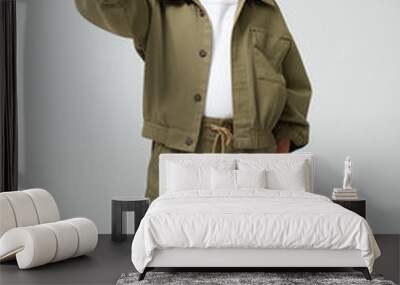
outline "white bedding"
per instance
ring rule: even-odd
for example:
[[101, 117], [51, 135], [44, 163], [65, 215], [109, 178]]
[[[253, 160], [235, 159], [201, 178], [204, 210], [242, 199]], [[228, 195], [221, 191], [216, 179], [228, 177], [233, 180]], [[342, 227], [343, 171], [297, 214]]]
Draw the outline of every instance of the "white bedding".
[[225, 191], [211, 192], [194, 190], [190, 191], [170, 192], [161, 196], [153, 202], [141, 223], [134, 238], [132, 246], [132, 261], [136, 269], [141, 273], [151, 260], [155, 249], [176, 248], [255, 248], [324, 249], [358, 249], [371, 273], [374, 261], [381, 254], [367, 222], [360, 216], [332, 202], [326, 197], [311, 193], [295, 191], [283, 191], [259, 189], [243, 189], [239, 191]]

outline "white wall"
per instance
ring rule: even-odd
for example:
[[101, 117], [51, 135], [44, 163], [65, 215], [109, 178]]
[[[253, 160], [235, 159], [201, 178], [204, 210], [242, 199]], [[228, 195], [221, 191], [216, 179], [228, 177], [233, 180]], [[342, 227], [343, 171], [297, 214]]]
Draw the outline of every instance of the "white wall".
[[146, 168], [150, 147], [149, 142], [140, 137], [143, 74], [142, 70], [143, 64], [132, 50], [132, 43], [128, 40], [106, 33], [89, 24], [77, 13], [72, 0], [20, 0], [18, 4], [18, 30], [23, 32], [19, 42], [19, 92], [21, 136], [20, 178], [21, 188], [38, 186], [48, 189], [55, 197], [63, 217], [85, 216], [94, 220], [101, 233], [110, 232], [111, 208], [111, 197], [115, 195], [144, 195]]
[[[20, 170], [21, 188], [40, 186], [50, 190], [58, 202], [63, 217], [81, 215], [93, 219], [103, 233], [110, 232], [110, 200], [113, 195], [143, 195], [150, 144], [140, 136], [142, 121], [141, 111], [142, 97], [143, 64], [135, 53], [131, 41], [104, 32], [83, 20], [75, 10], [72, 0], [18, 0], [19, 57], [20, 149]], [[355, 185], [368, 200], [367, 215], [372, 227], [376, 233], [400, 233], [400, 190], [398, 186], [400, 151], [397, 146], [400, 139], [400, 121], [398, 85], [400, 78], [400, 1], [347, 0], [335, 1], [305, 0], [287, 0], [280, 2], [292, 32], [300, 47], [313, 83], [314, 95], [309, 116], [312, 128], [311, 142], [305, 150], [316, 154], [318, 168], [316, 186], [319, 193], [329, 195], [332, 187], [341, 185], [344, 156], [353, 156]]]

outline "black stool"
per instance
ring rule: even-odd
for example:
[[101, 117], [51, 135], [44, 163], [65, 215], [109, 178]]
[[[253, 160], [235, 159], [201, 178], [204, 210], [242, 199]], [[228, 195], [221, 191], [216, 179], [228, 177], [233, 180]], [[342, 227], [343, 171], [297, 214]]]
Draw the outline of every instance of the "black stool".
[[127, 236], [126, 233], [123, 233], [125, 226], [124, 212], [134, 211], [135, 220], [134, 224], [136, 232], [142, 219], [144, 216], [149, 206], [150, 202], [148, 198], [141, 198], [130, 196], [121, 196], [117, 197], [112, 197], [112, 241], [121, 241], [126, 240]]

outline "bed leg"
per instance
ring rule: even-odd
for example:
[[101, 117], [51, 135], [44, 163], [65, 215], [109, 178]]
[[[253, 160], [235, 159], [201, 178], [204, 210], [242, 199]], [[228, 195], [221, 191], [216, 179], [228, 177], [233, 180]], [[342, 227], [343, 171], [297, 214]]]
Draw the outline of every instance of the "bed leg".
[[143, 272], [139, 274], [138, 281], [142, 281], [145, 277], [148, 270], [146, 267]]
[[356, 268], [353, 268], [356, 270], [362, 272], [366, 280], [372, 280], [371, 276], [367, 267], [360, 267]]

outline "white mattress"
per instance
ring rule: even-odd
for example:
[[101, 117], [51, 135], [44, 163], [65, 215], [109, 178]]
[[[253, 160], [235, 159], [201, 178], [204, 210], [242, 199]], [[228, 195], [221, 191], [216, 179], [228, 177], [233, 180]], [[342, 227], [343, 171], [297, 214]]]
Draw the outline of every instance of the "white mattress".
[[252, 248], [248, 249], [240, 248], [210, 248], [206, 249], [190, 248], [171, 248], [167, 249], [155, 249], [153, 259], [148, 263], [148, 267], [237, 267], [241, 268], [252, 267], [260, 267], [264, 268], [269, 267], [365, 267], [365, 263], [359, 250], [343, 250], [321, 249], [266, 249]]
[[278, 191], [258, 189], [248, 189], [237, 191], [223, 191], [215, 193], [194, 190], [166, 193], [154, 201], [140, 225], [133, 241], [132, 248], [132, 261], [138, 271], [142, 272], [152, 259], [156, 250], [175, 248], [183, 249], [188, 248], [208, 249], [215, 248], [278, 249], [322, 249], [345, 250], [359, 250], [366, 266], [372, 271], [374, 260], [381, 254], [367, 222], [360, 216], [332, 202], [328, 198], [311, 193], [294, 191]]

